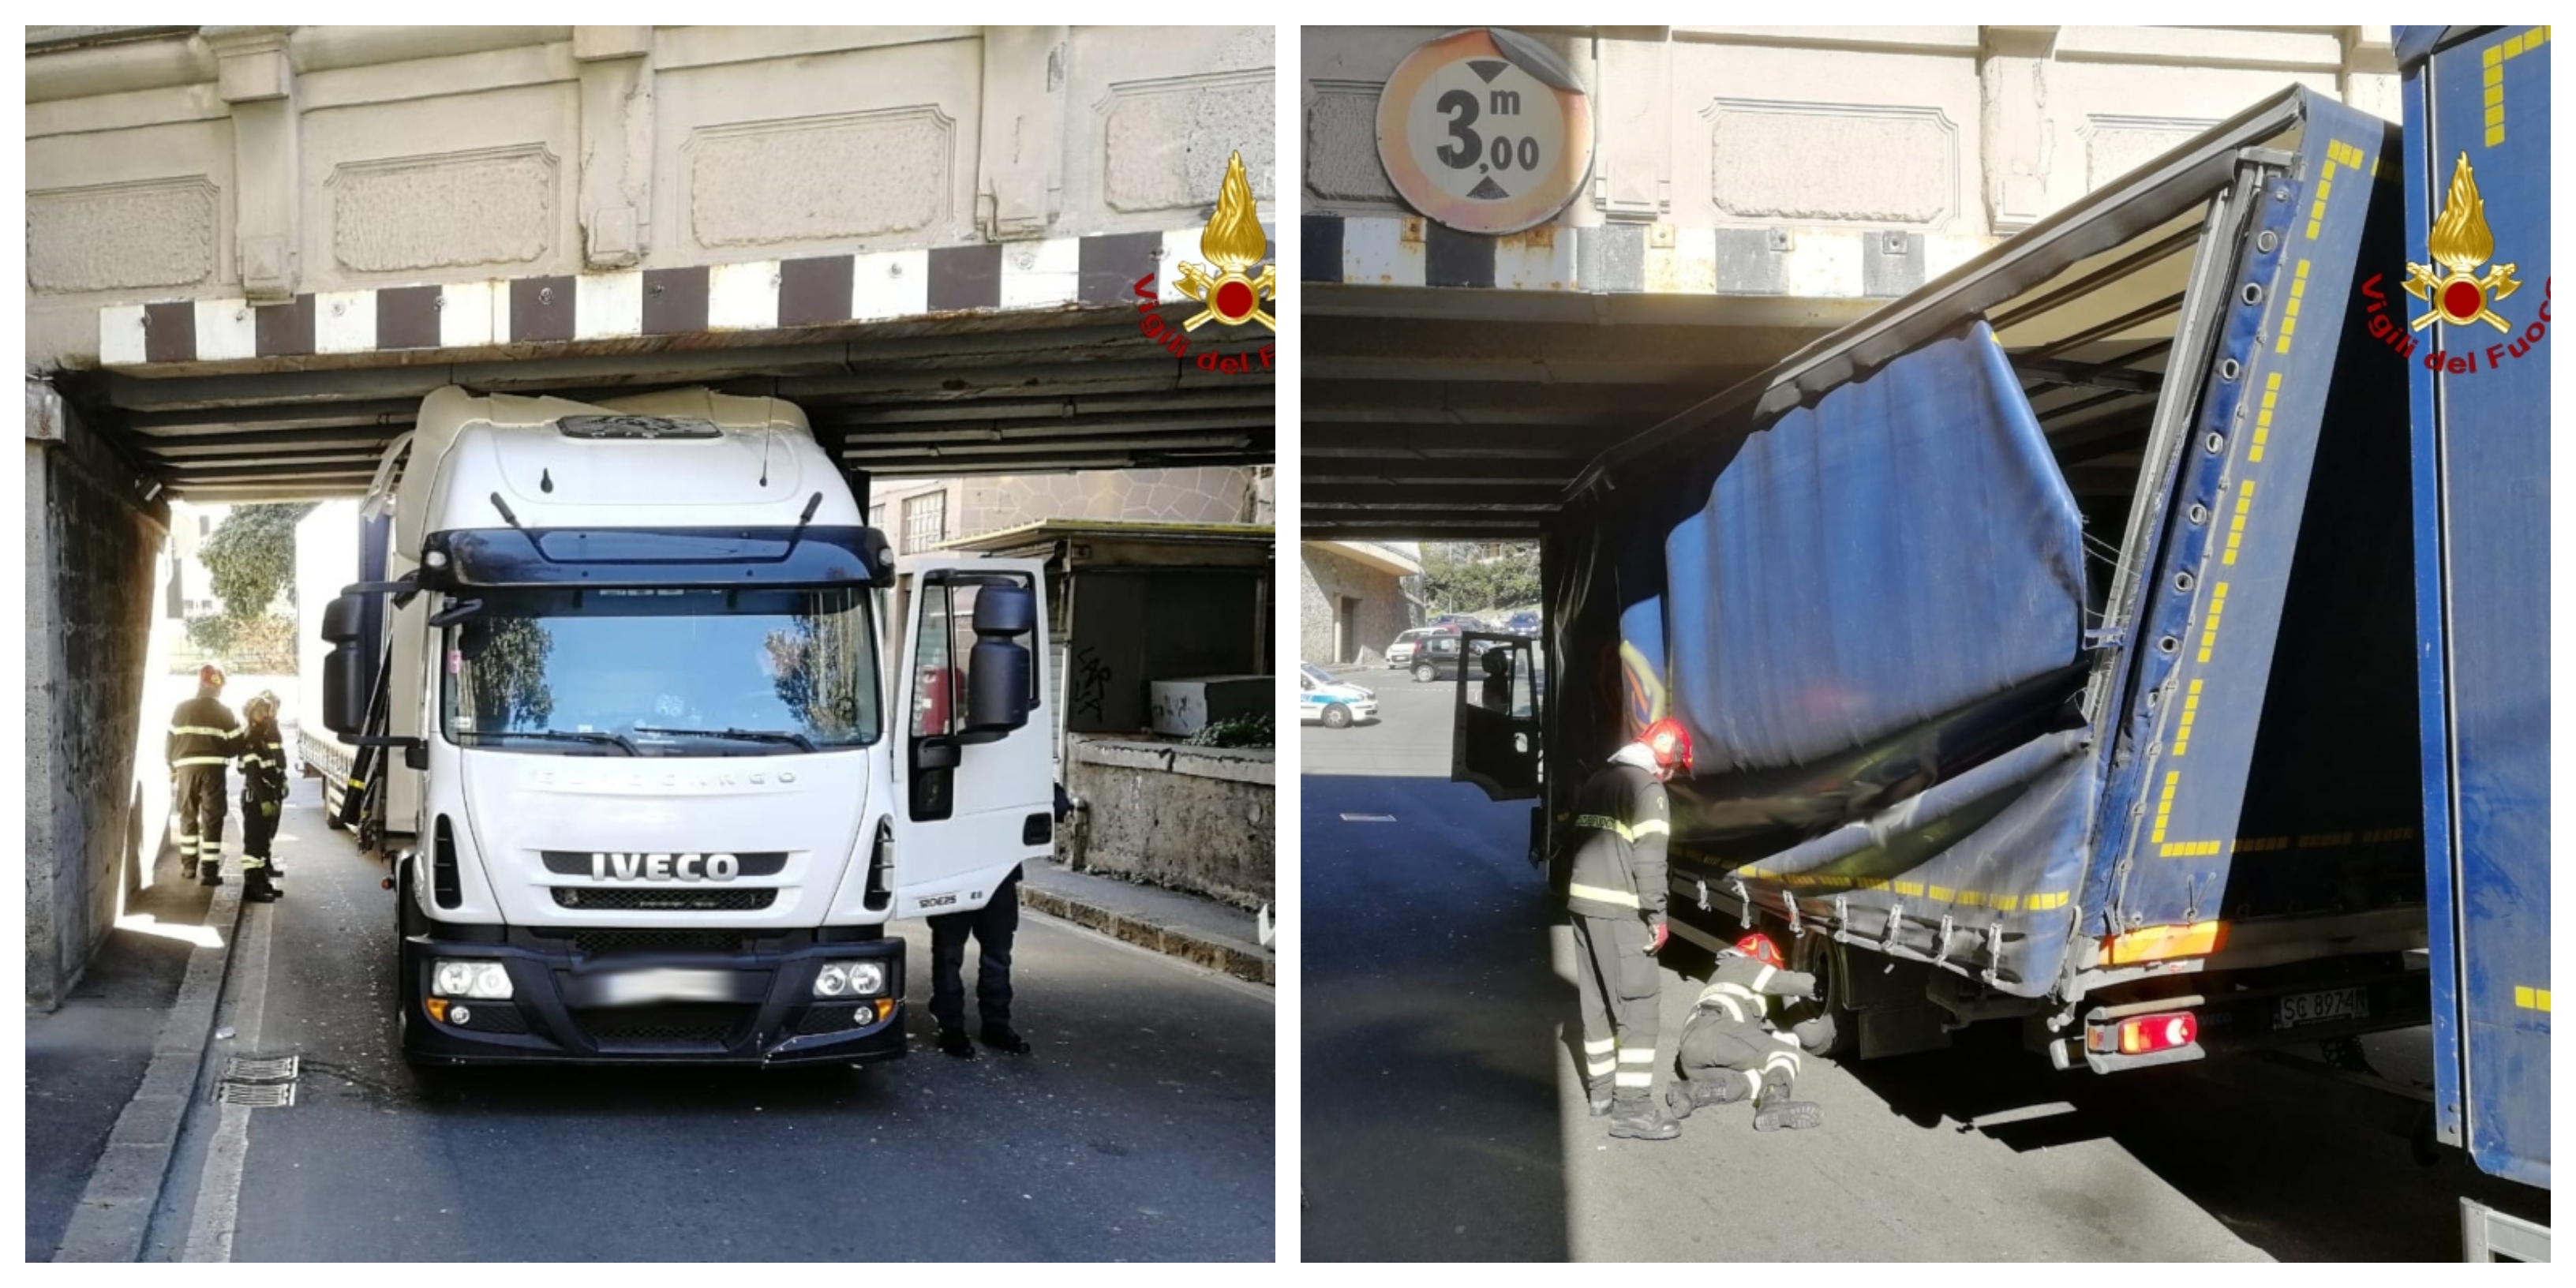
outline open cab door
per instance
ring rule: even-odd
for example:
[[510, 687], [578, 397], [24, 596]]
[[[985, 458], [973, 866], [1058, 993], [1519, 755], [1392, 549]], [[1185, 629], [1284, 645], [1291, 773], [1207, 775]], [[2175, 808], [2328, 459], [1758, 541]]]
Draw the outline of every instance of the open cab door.
[[1494, 801], [1535, 798], [1539, 789], [1540, 717], [1543, 683], [1536, 666], [1536, 639], [1522, 636], [1467, 632], [1460, 637], [1460, 663], [1455, 692], [1452, 780], [1477, 785]]
[[1046, 719], [1035, 717], [1044, 700], [1046, 630], [1043, 562], [944, 556], [903, 561], [904, 592], [897, 607], [902, 633], [892, 691], [895, 862], [892, 876], [895, 916], [929, 915], [979, 909], [1017, 866], [1052, 852], [1054, 781]]

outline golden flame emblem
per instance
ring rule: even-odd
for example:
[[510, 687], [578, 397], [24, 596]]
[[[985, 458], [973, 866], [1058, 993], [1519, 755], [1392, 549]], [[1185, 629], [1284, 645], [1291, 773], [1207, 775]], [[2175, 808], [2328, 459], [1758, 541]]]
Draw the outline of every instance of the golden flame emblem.
[[2443, 204], [2428, 238], [2428, 250], [2435, 263], [2452, 271], [2438, 276], [2432, 266], [2409, 261], [2404, 288], [2414, 297], [2432, 304], [2434, 311], [2413, 320], [2409, 329], [2421, 330], [2440, 320], [2457, 326], [2480, 320], [2504, 332], [2513, 328], [2489, 308], [2490, 302], [2507, 298], [2519, 288], [2515, 263], [2496, 264], [2481, 277], [2471, 274], [2494, 254], [2494, 242], [2466, 151], [2460, 154]]
[[1250, 277], [1243, 271], [1262, 260], [1268, 248], [1240, 151], [1231, 156], [1215, 211], [1202, 235], [1202, 251], [1211, 264], [1184, 262], [1179, 266], [1177, 286], [1182, 293], [1204, 305], [1202, 311], [1182, 323], [1189, 332], [1212, 320], [1233, 326], [1253, 321], [1275, 331], [1276, 323], [1263, 306], [1276, 298], [1276, 265], [1264, 265], [1258, 277]]

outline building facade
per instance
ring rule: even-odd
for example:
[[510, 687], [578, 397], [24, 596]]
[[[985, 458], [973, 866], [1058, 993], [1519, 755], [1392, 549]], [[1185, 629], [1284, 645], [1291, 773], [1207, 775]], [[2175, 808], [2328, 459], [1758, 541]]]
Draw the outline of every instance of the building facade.
[[1386, 647], [1404, 630], [1422, 623], [1421, 607], [1408, 595], [1403, 581], [1422, 572], [1418, 549], [1411, 543], [1384, 541], [1322, 541], [1301, 545], [1301, 654], [1304, 661], [1325, 665], [1376, 666], [1384, 663]]

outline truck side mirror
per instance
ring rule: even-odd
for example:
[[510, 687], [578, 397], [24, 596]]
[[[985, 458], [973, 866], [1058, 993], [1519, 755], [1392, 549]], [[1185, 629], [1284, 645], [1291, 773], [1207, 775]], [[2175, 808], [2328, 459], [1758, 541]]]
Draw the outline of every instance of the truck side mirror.
[[357, 651], [362, 603], [358, 595], [342, 594], [325, 607], [320, 628], [321, 637], [333, 646], [323, 659], [323, 726], [344, 739], [357, 733], [369, 703], [369, 687], [373, 682], [372, 666], [362, 667]]
[[1035, 625], [1035, 596], [1029, 588], [1013, 585], [986, 585], [977, 594], [973, 620], [977, 641], [969, 653], [964, 736], [969, 741], [992, 740], [1027, 725], [1032, 666], [1029, 650], [1015, 638], [1032, 632]]

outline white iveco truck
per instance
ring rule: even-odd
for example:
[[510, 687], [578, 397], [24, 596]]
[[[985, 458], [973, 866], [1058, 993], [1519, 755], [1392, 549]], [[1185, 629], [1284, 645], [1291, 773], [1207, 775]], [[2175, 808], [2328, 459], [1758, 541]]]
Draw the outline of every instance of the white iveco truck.
[[903, 572], [793, 405], [691, 389], [589, 404], [445, 390], [426, 398], [414, 432], [389, 450], [368, 507], [389, 520], [382, 564], [323, 611], [323, 723], [358, 753], [343, 817], [412, 838], [392, 855], [400, 940], [396, 1003], [406, 1054], [415, 1062], [857, 1062], [902, 1054], [903, 942], [884, 933], [889, 918], [979, 908], [1014, 867], [1051, 849], [1053, 792], [1037, 654], [1047, 641], [1038, 563], [970, 558], [907, 559]]

